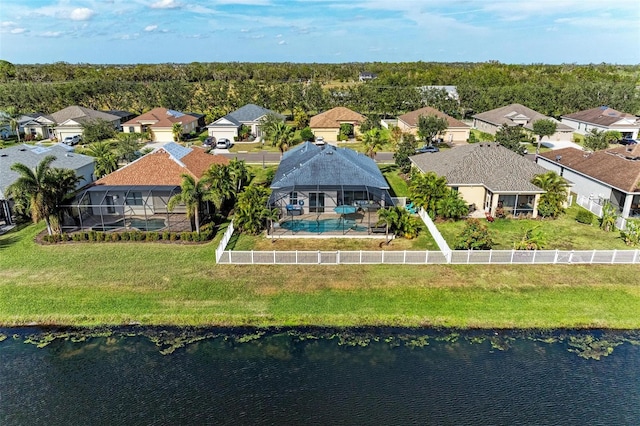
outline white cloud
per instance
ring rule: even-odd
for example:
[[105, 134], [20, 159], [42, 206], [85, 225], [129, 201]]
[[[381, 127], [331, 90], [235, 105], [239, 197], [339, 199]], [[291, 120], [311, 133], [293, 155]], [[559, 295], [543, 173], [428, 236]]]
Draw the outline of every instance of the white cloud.
[[151, 32], [157, 29], [159, 27], [156, 25], [149, 25], [144, 28], [144, 31]]
[[23, 33], [27, 31], [25, 28], [15, 28], [10, 31], [11, 34], [19, 34]]
[[83, 21], [91, 19], [95, 14], [96, 13], [92, 10], [88, 8], [76, 8], [71, 11], [70, 16], [69, 16], [71, 20], [78, 21]]
[[284, 40], [281, 40], [277, 43], [280, 45], [284, 45], [288, 43]]
[[4, 27], [9, 27], [17, 25], [18, 24], [12, 21], [4, 21], [0, 23], [0, 27], [6, 28]]
[[63, 34], [62, 33], [61, 31], [47, 31], [43, 33], [42, 32], [41, 36], [46, 37], [58, 37]]
[[150, 7], [156, 9], [170, 9], [179, 8], [183, 5], [175, 0], [159, 0], [156, 2], [151, 4]]

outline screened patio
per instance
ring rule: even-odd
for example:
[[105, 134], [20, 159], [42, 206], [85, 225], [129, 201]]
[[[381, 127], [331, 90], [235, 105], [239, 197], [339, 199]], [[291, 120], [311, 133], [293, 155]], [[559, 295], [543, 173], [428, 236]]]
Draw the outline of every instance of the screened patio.
[[167, 207], [169, 201], [172, 196], [180, 192], [180, 186], [116, 186], [96, 185], [83, 190], [76, 198], [72, 204], [66, 206], [68, 213], [62, 226], [63, 232], [70, 232], [82, 230], [107, 231], [135, 230], [146, 231], [164, 231], [179, 232], [192, 230], [184, 205], [177, 205], [172, 212]]

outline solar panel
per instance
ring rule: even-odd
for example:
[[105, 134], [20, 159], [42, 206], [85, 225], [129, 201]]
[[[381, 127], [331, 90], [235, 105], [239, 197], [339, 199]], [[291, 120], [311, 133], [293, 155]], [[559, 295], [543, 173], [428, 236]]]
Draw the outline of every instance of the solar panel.
[[168, 109], [167, 111], [167, 115], [170, 115], [176, 118], [179, 118], [185, 115], [185, 114], [175, 110]]

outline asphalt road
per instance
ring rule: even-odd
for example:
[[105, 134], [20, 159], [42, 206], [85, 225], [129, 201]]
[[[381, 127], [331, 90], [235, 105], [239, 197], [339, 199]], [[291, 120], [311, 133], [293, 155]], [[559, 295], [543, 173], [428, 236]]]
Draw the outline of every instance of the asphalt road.
[[[274, 152], [239, 152], [235, 153], [223, 152], [217, 152], [220, 154], [225, 156], [230, 159], [235, 158], [243, 160], [248, 164], [278, 164], [280, 161], [280, 153]], [[394, 161], [392, 152], [379, 152], [376, 156], [375, 161], [379, 163], [393, 163]]]

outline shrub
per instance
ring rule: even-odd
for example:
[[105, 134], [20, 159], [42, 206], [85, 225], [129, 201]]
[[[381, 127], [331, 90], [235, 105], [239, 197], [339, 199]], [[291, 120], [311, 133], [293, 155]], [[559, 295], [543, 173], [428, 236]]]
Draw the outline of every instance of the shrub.
[[182, 232], [180, 235], [180, 240], [185, 241], [192, 241], [192, 233], [190, 232]]
[[462, 232], [458, 237], [455, 244], [455, 249], [468, 249], [484, 250], [491, 249], [494, 243], [486, 225], [482, 224], [477, 218], [467, 219], [465, 227]]
[[179, 239], [179, 234], [172, 232], [171, 234], [170, 232], [169, 240], [173, 242]]
[[170, 233], [168, 231], [164, 231], [161, 236], [161, 239], [167, 241], [169, 241], [170, 237]]
[[593, 222], [595, 215], [589, 211], [584, 209], [580, 209], [576, 215], [576, 221], [580, 223], [591, 225]]
[[627, 221], [625, 230], [621, 230], [620, 233], [621, 237], [625, 243], [630, 246], [637, 246], [640, 242], [640, 222], [636, 221]]
[[110, 239], [113, 243], [114, 242], [120, 241], [120, 234], [118, 233], [111, 233], [110, 235]]
[[96, 241], [96, 236], [97, 232], [92, 230], [88, 232], [88, 236], [87, 240], [91, 242]]
[[129, 241], [131, 238], [130, 233], [128, 232], [122, 232], [121, 235], [121, 240], [125, 241]]

